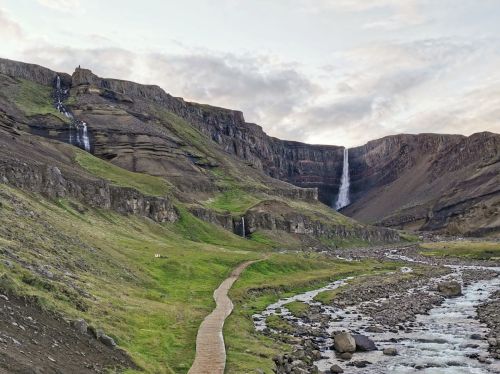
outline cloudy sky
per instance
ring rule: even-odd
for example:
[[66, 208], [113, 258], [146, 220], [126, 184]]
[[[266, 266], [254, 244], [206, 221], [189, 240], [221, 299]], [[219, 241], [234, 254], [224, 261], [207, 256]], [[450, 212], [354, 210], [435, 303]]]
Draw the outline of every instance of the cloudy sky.
[[500, 0], [171, 0], [0, 0], [0, 57], [37, 63], [59, 71], [72, 72], [77, 65], [89, 68], [99, 75], [159, 85], [171, 94], [195, 101], [242, 110], [247, 121], [260, 124], [271, 135], [286, 139], [317, 143], [353, 146], [388, 134], [430, 132], [471, 134], [480, 131], [500, 132]]

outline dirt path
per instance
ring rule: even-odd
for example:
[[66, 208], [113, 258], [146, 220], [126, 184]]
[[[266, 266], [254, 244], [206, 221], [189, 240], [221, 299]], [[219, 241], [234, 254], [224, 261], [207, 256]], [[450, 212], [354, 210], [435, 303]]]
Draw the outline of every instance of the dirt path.
[[226, 355], [223, 334], [223, 327], [225, 320], [231, 313], [233, 309], [233, 304], [228, 296], [228, 292], [243, 271], [250, 265], [261, 260], [245, 261], [234, 269], [230, 276], [223, 281], [214, 293], [214, 299], [216, 303], [216, 308], [202, 322], [198, 331], [196, 343], [196, 354], [194, 362], [188, 373], [189, 374], [223, 374], [225, 369]]

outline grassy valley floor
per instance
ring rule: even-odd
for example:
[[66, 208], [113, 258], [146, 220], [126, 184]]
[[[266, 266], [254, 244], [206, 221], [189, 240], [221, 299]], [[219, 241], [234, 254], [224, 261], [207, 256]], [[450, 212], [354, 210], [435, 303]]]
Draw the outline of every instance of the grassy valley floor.
[[[44, 309], [57, 311], [72, 319], [83, 318], [115, 339], [147, 373], [186, 373], [194, 359], [196, 333], [201, 322], [214, 306], [212, 293], [234, 268], [243, 261], [262, 258], [264, 253], [273, 250], [270, 244], [257, 236], [257, 241], [246, 240], [201, 221], [181, 210], [181, 220], [172, 224], [158, 224], [144, 218], [120, 215], [107, 210], [91, 209], [69, 200], [50, 201], [0, 184], [0, 287], [2, 291], [23, 295], [33, 295]], [[271, 369], [273, 356], [287, 347], [253, 331], [251, 314], [287, 293], [317, 286], [335, 278], [376, 269], [382, 266], [375, 261], [356, 263], [329, 260], [319, 255], [274, 253], [268, 259], [254, 264], [246, 270], [231, 292], [236, 308], [224, 327], [228, 358], [227, 372], [246, 372], [253, 368]]]

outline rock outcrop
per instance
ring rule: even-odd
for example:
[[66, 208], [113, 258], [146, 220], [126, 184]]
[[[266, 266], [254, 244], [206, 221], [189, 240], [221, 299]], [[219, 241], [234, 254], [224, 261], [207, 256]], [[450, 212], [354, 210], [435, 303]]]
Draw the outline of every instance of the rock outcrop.
[[35, 192], [53, 199], [62, 198], [71, 198], [76, 199], [92, 207], [111, 209], [123, 214], [132, 214], [147, 217], [157, 222], [175, 222], [178, 218], [178, 214], [171, 200], [167, 197], [146, 196], [135, 189], [110, 185], [107, 181], [96, 179], [96, 180], [81, 178], [77, 179], [65, 177], [61, 172], [58, 167], [45, 164], [31, 164], [2, 159], [0, 163], [0, 182], [28, 191]]
[[69, 83], [71, 80], [71, 75], [64, 73], [58, 73], [44, 67], [34, 64], [24, 63], [16, 61], [0, 58], [0, 73], [3, 74], [20, 79], [24, 79], [48, 86], [54, 86], [58, 74], [64, 82]]
[[376, 227], [368, 227], [357, 224], [353, 221], [350, 223], [343, 222], [337, 224], [327, 217], [322, 217], [320, 213], [314, 217], [299, 212], [283, 203], [272, 201], [265, 201], [248, 210], [244, 215], [246, 232], [248, 235], [257, 230], [277, 230], [300, 235], [309, 235], [320, 238], [329, 239], [356, 239], [374, 243], [391, 242], [400, 241], [399, 235], [396, 231], [388, 229]]
[[429, 134], [391, 136], [370, 142], [361, 147], [350, 149], [349, 154], [351, 169], [351, 198], [353, 203], [342, 212], [362, 221], [400, 228], [431, 230], [438, 230], [453, 234], [473, 235], [500, 231], [499, 209], [500, 195], [500, 135], [486, 132], [469, 136]]

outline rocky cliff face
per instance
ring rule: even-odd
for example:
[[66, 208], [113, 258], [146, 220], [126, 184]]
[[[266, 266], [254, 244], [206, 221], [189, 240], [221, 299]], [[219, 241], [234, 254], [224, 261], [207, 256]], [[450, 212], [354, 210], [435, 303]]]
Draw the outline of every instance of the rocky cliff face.
[[39, 193], [52, 199], [63, 198], [72, 198], [92, 207], [114, 210], [122, 214], [131, 214], [150, 218], [157, 222], [175, 222], [178, 218], [178, 214], [170, 199], [166, 197], [159, 197], [147, 196], [131, 188], [114, 186], [103, 180], [92, 180], [81, 178], [77, 180], [65, 178], [57, 166], [28, 164], [24, 162], [16, 162], [12, 160], [1, 160], [0, 165], [0, 182], [28, 191]]
[[125, 81], [110, 79], [103, 79], [96, 76], [89, 70], [77, 68], [72, 77], [72, 87], [80, 87], [80, 92], [88, 91], [92, 86], [101, 89], [100, 95], [105, 97], [140, 105], [140, 101], [145, 100], [159, 104], [184, 119], [197, 126], [199, 130], [222, 147], [224, 151], [235, 155], [244, 160], [254, 167], [265, 172], [272, 177], [289, 182], [300, 187], [313, 188], [319, 188], [319, 199], [327, 205], [331, 204], [337, 192], [340, 179], [341, 167], [343, 156], [343, 148], [336, 146], [311, 145], [299, 142], [285, 141], [268, 136], [259, 125], [245, 122], [242, 112], [238, 111], [186, 102], [182, 99], [171, 96], [157, 86], [147, 86]]
[[392, 136], [370, 142], [362, 147], [353, 148], [349, 152], [351, 167], [352, 204], [345, 209], [345, 213], [355, 218], [370, 222], [378, 222], [387, 226], [431, 230], [442, 230], [456, 234], [476, 234], [482, 232], [494, 232], [500, 230], [500, 222], [498, 218], [500, 198], [500, 135], [486, 132], [470, 136], [429, 134]]
[[48, 86], [54, 86], [56, 81], [56, 76], [60, 75], [61, 79], [67, 83], [70, 83], [71, 78], [68, 74], [62, 73], [57, 73], [47, 68], [38, 65], [19, 62], [0, 58], [0, 73], [13, 77], [31, 81]]
[[[250, 178], [268, 185], [275, 195], [291, 196], [302, 199], [318, 198], [331, 207], [338, 194], [343, 162], [343, 147], [312, 145], [269, 137], [260, 126], [245, 122], [242, 112], [188, 102], [168, 94], [156, 86], [98, 77], [89, 70], [77, 68], [72, 76], [60, 74], [63, 84], [70, 92], [71, 101], [68, 105], [77, 117], [88, 124], [92, 153], [128, 170], [166, 177], [183, 192], [212, 193], [220, 190], [210, 171], [215, 168], [227, 169], [233, 162], [225, 162], [227, 154], [237, 157], [250, 167], [243, 172]], [[444, 230], [454, 227], [452, 231], [469, 233], [494, 230], [500, 223], [490, 218], [497, 210], [498, 192], [494, 187], [498, 170], [498, 134], [483, 133], [470, 136], [427, 134], [389, 136], [349, 150], [351, 185], [350, 195], [352, 204], [342, 212], [362, 221], [396, 227]], [[0, 74], [30, 80], [53, 87], [57, 73], [37, 66], [0, 59]], [[26, 121], [33, 133], [64, 141], [69, 136], [67, 125], [51, 117], [34, 116], [27, 119], [14, 118], [18, 122]], [[205, 136], [199, 139], [197, 134], [179, 129], [179, 120], [197, 128]], [[294, 189], [273, 179], [266, 179], [261, 176], [262, 171], [271, 177], [310, 189]], [[472, 216], [479, 225], [467, 227]]]
[[360, 239], [371, 243], [394, 242], [399, 240], [399, 236], [396, 231], [375, 227], [367, 228], [359, 225], [333, 224], [327, 220], [323, 220], [319, 217], [313, 218], [295, 211], [285, 204], [270, 201], [261, 203], [247, 211], [244, 217], [245, 219], [247, 233], [251, 233], [259, 229], [270, 230], [279, 230], [294, 234], [306, 235], [326, 239]]

